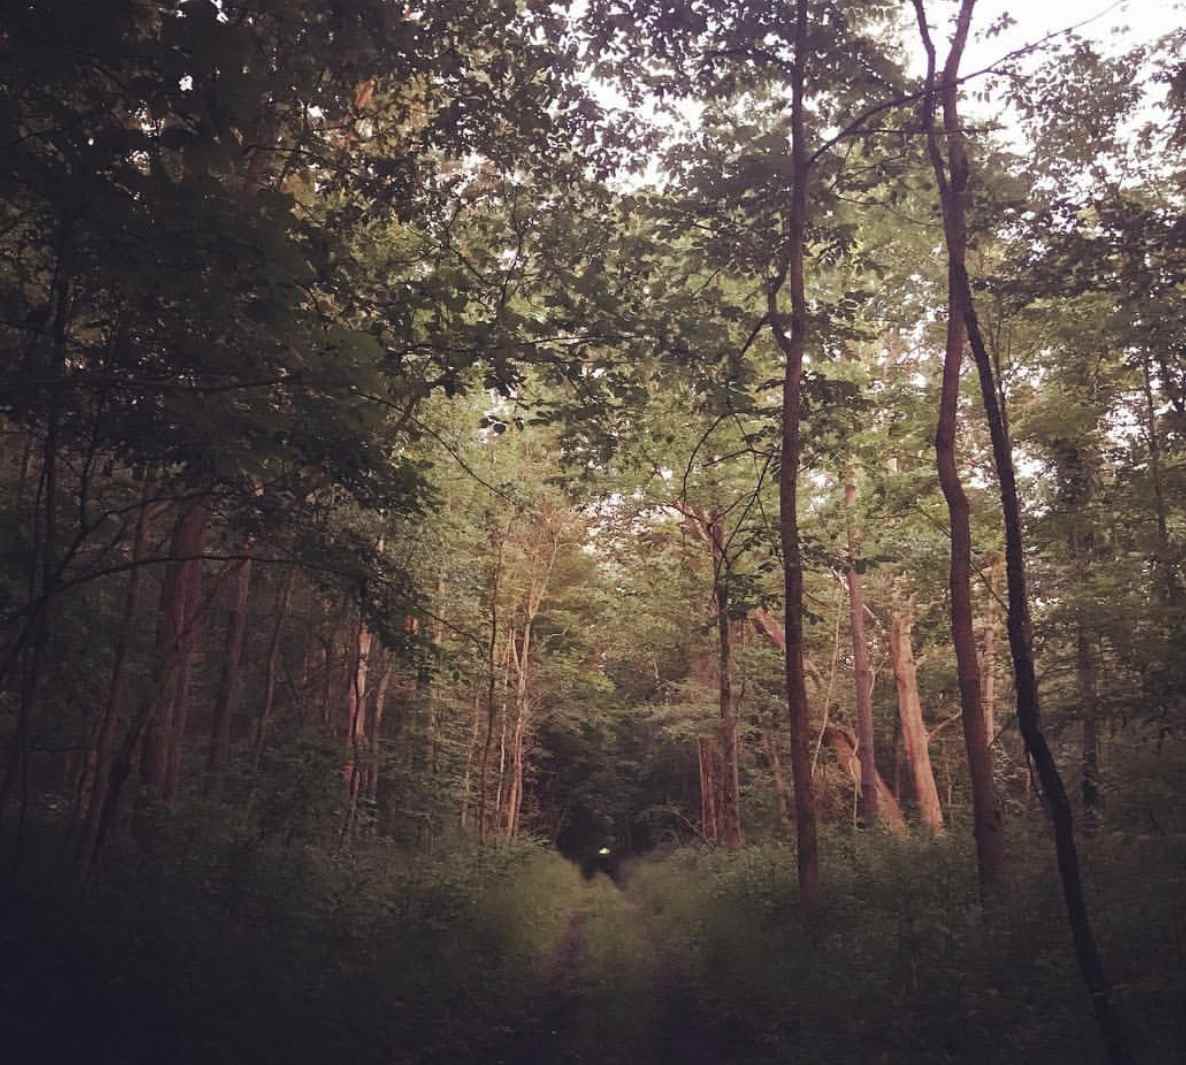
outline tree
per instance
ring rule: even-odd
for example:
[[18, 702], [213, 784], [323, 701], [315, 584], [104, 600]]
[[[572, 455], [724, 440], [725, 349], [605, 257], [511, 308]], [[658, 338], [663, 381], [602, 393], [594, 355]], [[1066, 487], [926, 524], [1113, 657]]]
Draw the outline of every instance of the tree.
[[[944, 73], [942, 90], [946, 159], [942, 154], [932, 120], [933, 102], [925, 106], [923, 122], [942, 202], [950, 269], [948, 354], [958, 382], [958, 359], [965, 333], [973, 351], [981, 386], [981, 394], [992, 440], [1005, 528], [1008, 593], [1008, 630], [1014, 670], [1018, 723], [1050, 809], [1063, 893], [1079, 963], [1111, 1061], [1133, 1061], [1121, 1022], [1111, 1007], [1110, 992], [1087, 911], [1070, 806], [1063, 782], [1041, 727], [1022, 537], [1022, 522], [1011, 443], [1000, 406], [991, 357], [980, 328], [966, 265], [967, 228], [966, 203], [969, 167], [959, 113], [957, 75], [976, 0], [963, 0]], [[928, 55], [928, 88], [934, 90], [935, 55], [922, 0], [914, 0], [920, 32]], [[978, 825], [982, 882], [992, 889], [999, 874], [994, 852], [979, 836], [986, 826]], [[987, 753], [983, 714], [967, 724], [970, 766], [981, 747]], [[956, 596], [956, 516], [953, 509], [953, 622]], [[978, 703], [979, 691], [971, 691], [971, 674], [963, 713]], [[970, 604], [966, 626], [962, 621], [956, 642], [970, 638]], [[966, 584], [966, 562], [961, 558], [961, 577]], [[974, 668], [974, 649], [968, 657]]]

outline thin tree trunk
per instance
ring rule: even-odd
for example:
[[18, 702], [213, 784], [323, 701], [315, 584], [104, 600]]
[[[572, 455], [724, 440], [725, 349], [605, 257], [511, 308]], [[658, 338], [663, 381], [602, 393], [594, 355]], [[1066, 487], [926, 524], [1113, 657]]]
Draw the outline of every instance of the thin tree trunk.
[[[935, 444], [939, 481], [948, 506], [951, 534], [950, 582], [952, 639], [956, 655], [965, 746], [967, 751], [980, 889], [985, 898], [997, 894], [1003, 877], [1005, 856], [1002, 826], [996, 801], [991, 752], [981, 701], [981, 687], [974, 632], [971, 590], [971, 533], [969, 504], [960, 479], [955, 449], [961, 364], [966, 340], [965, 303], [956, 268], [966, 255], [967, 233], [966, 229], [967, 167], [962, 157], [953, 161], [950, 185], [934, 125], [935, 100], [933, 92], [924, 98], [922, 124], [927, 133], [929, 153], [939, 185], [949, 257], [948, 321], [939, 416]], [[944, 113], [955, 106], [955, 80], [970, 24], [971, 4], [964, 2], [942, 77]], [[922, 0], [913, 0], [928, 58], [927, 86], [934, 86], [936, 61]]]
[[176, 560], [169, 563], [161, 591], [156, 654], [162, 666], [158, 682], [156, 698], [159, 707], [150, 715], [144, 738], [141, 770], [143, 782], [150, 793], [163, 798], [169, 781], [176, 722], [176, 710], [187, 659], [192, 647], [192, 623], [196, 618], [198, 585], [193, 578], [201, 562], [193, 556], [200, 554], [209, 513], [203, 499], [191, 503], [178, 517], [171, 546], [171, 557]]
[[[932, 157], [944, 202], [953, 302], [964, 317], [979, 376], [982, 398], [990, 430], [1004, 516], [1008, 593], [1008, 633], [1013, 662], [1019, 727], [1049, 806], [1062, 888], [1076, 954], [1110, 1061], [1115, 1065], [1134, 1062], [1124, 1025], [1111, 1003], [1111, 988], [1099, 955], [1084, 896], [1070, 804], [1063, 782], [1041, 728], [1039, 695], [1033, 656], [1020, 510], [1011, 447], [998, 398], [992, 362], [982, 337], [965, 264], [966, 232], [963, 210], [968, 168], [958, 110], [958, 90], [955, 79], [975, 0], [962, 0], [957, 32], [945, 71], [943, 101], [951, 185], [944, 188], [945, 173], [931, 122], [927, 121]], [[933, 55], [921, 0], [914, 0], [924, 41], [931, 58], [929, 84], [933, 84]]]
[[257, 721], [253, 743], [253, 768], [258, 770], [265, 750], [273, 714], [277, 681], [279, 673], [281, 635], [288, 612], [296, 571], [294, 566], [288, 570], [277, 596], [275, 615], [270, 641], [265, 676], [263, 703]]
[[1142, 356], [1142, 384], [1145, 401], [1146, 432], [1148, 439], [1152, 494], [1158, 541], [1158, 566], [1162, 579], [1161, 593], [1164, 602], [1175, 603], [1178, 597], [1178, 583], [1172, 555], [1168, 531], [1168, 521], [1162, 470], [1162, 453], [1160, 436], [1158, 431], [1148, 352]]
[[342, 843], [349, 841], [354, 828], [367, 755], [366, 728], [366, 700], [369, 659], [373, 637], [368, 627], [360, 603], [360, 613], [356, 635], [353, 640], [347, 684], [346, 703], [347, 735], [347, 759], [343, 773], [347, 786], [347, 810], [342, 829]]
[[984, 627], [982, 666], [982, 707], [990, 744], [997, 733], [995, 715], [996, 688], [995, 683], [996, 650], [998, 627], [998, 600], [1004, 565], [1003, 557], [997, 556], [992, 559], [989, 569], [989, 590]]
[[472, 710], [472, 720], [470, 741], [467, 747], [466, 760], [463, 774], [459, 820], [460, 827], [464, 831], [468, 828], [469, 812], [471, 795], [473, 762], [478, 749], [481, 732], [482, 704], [479, 690], [475, 688]]
[[1082, 722], [1082, 762], [1081, 791], [1084, 807], [1084, 826], [1086, 831], [1092, 831], [1098, 827], [1101, 802], [1098, 722], [1098, 680], [1096, 662], [1089, 629], [1081, 618], [1077, 633], [1077, 674]]
[[701, 737], [698, 742], [702, 835], [707, 842], [715, 842], [720, 838], [717, 802], [719, 792], [716, 767], [718, 757], [715, 738]]
[[[216, 794], [221, 788], [222, 778], [229, 759], [233, 719], [238, 707], [242, 685], [242, 659], [248, 624], [248, 604], [251, 575], [251, 559], [245, 559], [236, 564], [232, 595], [232, 605], [227, 629], [222, 679], [212, 715], [210, 742], [207, 757], [207, 773], [206, 790]], [[251, 551], [251, 542], [244, 543], [244, 554]]]
[[[506, 532], [491, 546], [495, 548], [495, 559], [492, 566], [488, 589], [490, 620], [490, 632], [487, 650], [486, 724], [484, 740], [479, 761], [478, 786], [478, 830], [480, 842], [485, 842], [487, 835], [487, 795], [489, 766], [497, 708], [495, 696], [497, 681], [497, 654], [499, 630], [498, 621], [498, 607], [505, 542], [510, 529], [509, 522]], [[492, 521], [490, 532], [491, 542], [495, 539], [496, 527]]]
[[809, 329], [805, 283], [805, 260], [808, 215], [807, 182], [810, 176], [805, 103], [805, 68], [809, 49], [807, 0], [796, 0], [794, 63], [791, 78], [791, 191], [786, 255], [791, 307], [790, 335], [783, 327], [777, 299], [780, 282], [768, 288], [768, 322], [785, 360], [782, 394], [782, 446], [779, 472], [781, 545], [783, 554], [786, 651], [784, 665], [796, 814], [797, 866], [800, 901], [805, 909], [812, 909], [818, 901], [819, 862], [814, 789], [811, 773], [809, 711], [804, 667], [803, 624], [803, 563], [797, 512], [797, 490], [801, 454], [802, 370]]
[[388, 691], [393, 670], [390, 654], [385, 654], [375, 691], [371, 717], [370, 746], [370, 753], [367, 782], [367, 794], [372, 804], [377, 804], [379, 795], [379, 785], [382, 756], [382, 727], [384, 722]]
[[718, 694], [719, 698], [721, 770], [719, 815], [722, 843], [731, 850], [740, 847], [742, 842], [739, 802], [739, 783], [736, 708], [733, 690], [733, 658], [731, 625], [729, 615], [729, 594], [725, 564], [723, 534], [719, 522], [714, 520], [708, 527], [714, 554], [714, 596], [716, 603], [718, 638]]
[[776, 729], [772, 728], [762, 732], [763, 744], [771, 770], [780, 820], [789, 828], [793, 828], [793, 820], [791, 810], [791, 799], [778, 748]]
[[846, 573], [850, 610], [850, 624], [853, 646], [856, 718], [857, 753], [860, 764], [860, 812], [863, 823], [869, 828], [878, 822], [878, 797], [872, 698], [872, 683], [864, 621], [865, 609], [861, 577], [858, 570], [859, 554], [859, 534], [854, 527], [852, 517], [856, 496], [856, 485], [850, 480], [844, 486], [848, 548]]
[[79, 793], [79, 818], [82, 829], [78, 858], [79, 873], [90, 867], [98, 830], [98, 815], [104, 800], [110, 775], [114, 743], [124, 713], [128, 687], [127, 661], [139, 604], [139, 592], [143, 568], [139, 564], [143, 558], [147, 542], [151, 505], [149, 501], [155, 486], [151, 479], [145, 478], [131, 555], [133, 566], [128, 574], [121, 623], [113, 654], [112, 674], [104, 707], [98, 723], [93, 750], [87, 752]]
[[[173, 708], [173, 725], [168, 736], [168, 762], [163, 798], [167, 805], [172, 806], [176, 798], [180, 782], [182, 757], [187, 729], [190, 700], [190, 689], [195, 649], [206, 612], [197, 608], [203, 597], [203, 573], [201, 559], [191, 559], [186, 565], [182, 578], [185, 583], [185, 606], [187, 617], [177, 678], [175, 702]], [[194, 553], [200, 553], [203, 547], [200, 540], [195, 544]], [[205, 528], [204, 524], [201, 532], [204, 537]]]
[[912, 645], [912, 622], [909, 604], [899, 604], [893, 612], [889, 632], [891, 653], [897, 687], [901, 734], [911, 775], [916, 804], [923, 824], [934, 834], [943, 831], [943, 816], [930, 758], [928, 741], [919, 694], [916, 668]]

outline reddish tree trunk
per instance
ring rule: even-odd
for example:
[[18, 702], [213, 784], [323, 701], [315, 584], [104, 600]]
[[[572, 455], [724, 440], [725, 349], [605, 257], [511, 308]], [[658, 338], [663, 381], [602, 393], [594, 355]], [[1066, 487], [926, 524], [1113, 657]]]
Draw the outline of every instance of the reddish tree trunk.
[[890, 627], [890, 645], [897, 687], [901, 734], [911, 775], [915, 799], [922, 822], [933, 833], [943, 832], [943, 816], [930, 758], [928, 741], [919, 694], [916, 668], [912, 645], [912, 624], [909, 607], [901, 604], [894, 610]]
[[[856, 736], [851, 730], [843, 726], [828, 725], [824, 731], [824, 738], [834, 750], [841, 768], [851, 777], [855, 785], [860, 785], [862, 768], [859, 761]], [[878, 772], [874, 778], [872, 786], [877, 790], [881, 824], [895, 835], [906, 835], [907, 827], [901, 809], [892, 792]]]

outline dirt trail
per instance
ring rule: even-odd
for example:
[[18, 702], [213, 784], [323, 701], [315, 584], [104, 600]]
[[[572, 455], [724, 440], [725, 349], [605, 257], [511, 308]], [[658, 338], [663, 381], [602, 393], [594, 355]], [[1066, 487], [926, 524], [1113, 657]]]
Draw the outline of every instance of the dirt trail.
[[602, 892], [571, 914], [564, 937], [542, 967], [540, 984], [529, 1014], [493, 1060], [509, 1065], [729, 1065], [737, 1059], [687, 981], [685, 964], [658, 941], [641, 908], [627, 894], [608, 896]]

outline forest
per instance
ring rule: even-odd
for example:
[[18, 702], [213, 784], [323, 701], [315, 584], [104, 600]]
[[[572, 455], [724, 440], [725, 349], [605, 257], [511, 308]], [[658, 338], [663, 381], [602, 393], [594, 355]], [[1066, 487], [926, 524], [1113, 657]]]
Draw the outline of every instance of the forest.
[[1127, 1065], [1186, 1061], [1186, 384], [1186, 12], [1169, 0], [1074, 6], [1050, 32], [988, 0], [4, 0], [0, 17], [0, 1035], [6, 1060], [99, 1065], [464, 1065]]

